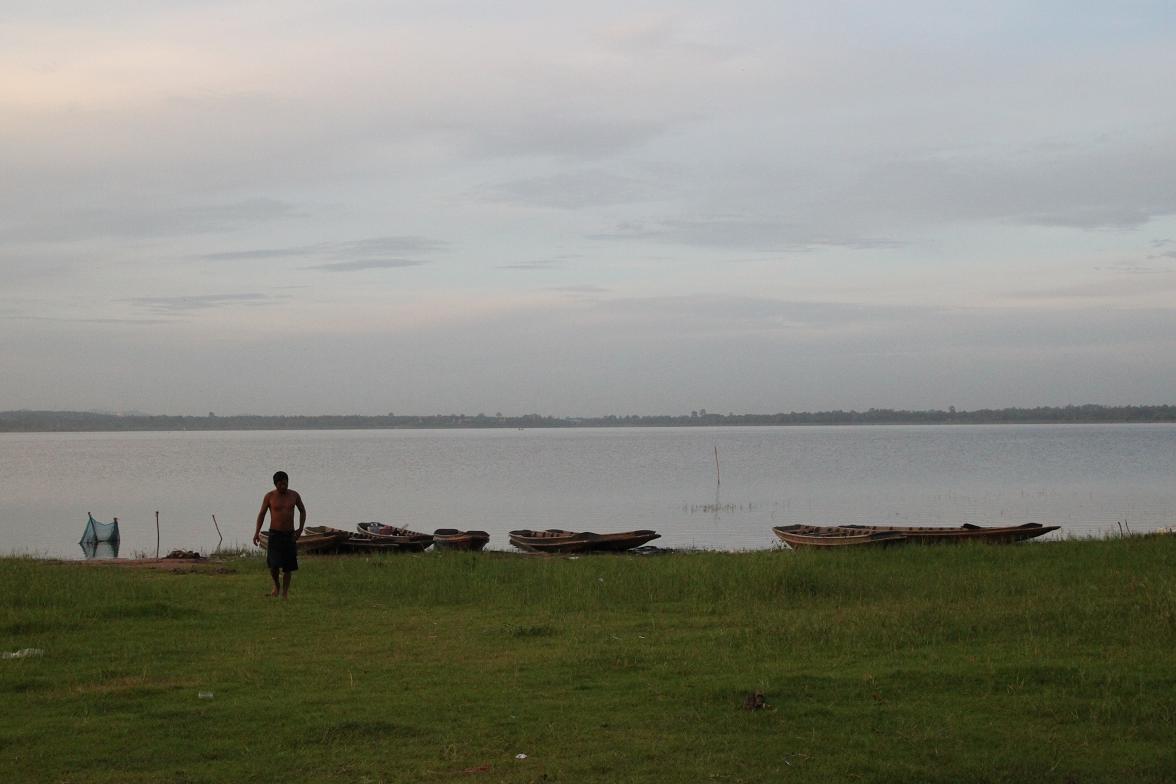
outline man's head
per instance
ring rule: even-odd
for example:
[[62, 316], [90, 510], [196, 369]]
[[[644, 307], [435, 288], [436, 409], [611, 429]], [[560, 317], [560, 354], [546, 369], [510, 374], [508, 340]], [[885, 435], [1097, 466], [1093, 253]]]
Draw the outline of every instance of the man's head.
[[277, 471], [273, 476], [273, 482], [276, 488], [280, 490], [285, 490], [288, 486], [289, 479], [287, 473], [283, 471]]

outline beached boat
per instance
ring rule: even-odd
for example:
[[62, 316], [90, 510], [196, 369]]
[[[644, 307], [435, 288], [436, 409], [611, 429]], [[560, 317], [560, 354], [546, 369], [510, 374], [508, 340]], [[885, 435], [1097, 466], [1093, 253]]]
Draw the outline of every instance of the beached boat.
[[906, 542], [907, 538], [903, 533], [888, 531], [855, 531], [842, 527], [834, 527], [803, 525], [773, 526], [774, 535], [793, 549], [806, 548], [825, 548], [855, 546], [866, 546], [870, 547], [889, 546]]
[[361, 533], [369, 535], [378, 542], [388, 545], [394, 545], [396, 549], [406, 552], [421, 552], [433, 544], [433, 535], [410, 530], [377, 522], [365, 522], [357, 524], [357, 530]]
[[589, 534], [593, 537], [590, 551], [597, 552], [622, 551], [641, 546], [661, 536], [654, 531], [645, 529], [625, 532], [606, 534]]
[[1038, 537], [1059, 529], [1060, 526], [1035, 523], [1027, 523], [1017, 526], [991, 526], [987, 527], [968, 524], [956, 527], [922, 527], [902, 526], [854, 525], [838, 526], [840, 530], [899, 533], [914, 543], [937, 544], [973, 541], [1000, 544], [1017, 542]]
[[329, 526], [308, 526], [306, 530], [318, 533], [335, 533], [344, 535], [335, 550], [344, 553], [357, 552], [361, 553], [380, 552], [397, 552], [405, 550], [402, 543], [396, 540], [384, 540], [358, 530], [350, 531]]
[[[301, 536], [297, 537], [297, 549], [300, 554], [325, 551], [339, 548], [344, 545], [350, 534], [349, 532], [322, 526], [310, 526], [305, 528]], [[267, 549], [269, 531], [262, 531], [259, 535], [260, 545], [263, 549]]]
[[444, 528], [435, 530], [433, 536], [434, 549], [445, 550], [479, 551], [484, 548], [490, 538], [487, 532], [479, 530], [460, 531], [456, 529]]
[[575, 532], [552, 529], [541, 531], [524, 529], [509, 532], [509, 540], [512, 545], [518, 548], [529, 552], [550, 553], [581, 553], [589, 551], [591, 541], [583, 535]]
[[538, 531], [524, 529], [509, 532], [509, 540], [513, 546], [530, 552], [571, 553], [621, 551], [637, 547], [659, 536], [655, 531], [643, 530], [609, 534], [597, 534], [593, 532], [576, 532], [554, 529]]

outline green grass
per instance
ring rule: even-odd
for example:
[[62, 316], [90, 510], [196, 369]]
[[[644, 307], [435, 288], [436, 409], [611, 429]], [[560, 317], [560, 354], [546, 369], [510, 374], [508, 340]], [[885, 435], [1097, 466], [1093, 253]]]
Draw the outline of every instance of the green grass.
[[[1176, 771], [1176, 536], [997, 547], [972, 546], [835, 553], [705, 553], [650, 557], [529, 558], [487, 553], [304, 559], [288, 603], [265, 599], [269, 579], [260, 559], [233, 559], [230, 573], [175, 574], [17, 559], [0, 560], [0, 652], [41, 647], [43, 656], [0, 661], [0, 778], [7, 782], [630, 782], [905, 781], [918, 782], [1173, 782]], [[741, 710], [746, 693], [764, 692], [767, 710]]]

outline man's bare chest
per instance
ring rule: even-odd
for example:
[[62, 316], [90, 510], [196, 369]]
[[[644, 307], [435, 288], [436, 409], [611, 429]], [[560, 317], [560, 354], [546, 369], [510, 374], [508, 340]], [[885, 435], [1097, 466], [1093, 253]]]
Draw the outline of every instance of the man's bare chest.
[[289, 512], [295, 510], [297, 503], [297, 497], [292, 493], [288, 493], [284, 495], [275, 495], [270, 498], [270, 507], [273, 512]]

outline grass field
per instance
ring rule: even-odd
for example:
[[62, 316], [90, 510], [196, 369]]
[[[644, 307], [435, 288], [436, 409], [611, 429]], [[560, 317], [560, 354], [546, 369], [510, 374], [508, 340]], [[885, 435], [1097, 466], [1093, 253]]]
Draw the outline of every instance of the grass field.
[[[39, 648], [44, 654], [0, 660], [0, 780], [7, 782], [837, 782], [1173, 782], [1176, 774], [1176, 536], [1111, 540], [824, 553], [697, 553], [650, 557], [534, 558], [495, 553], [305, 558], [287, 603], [265, 598], [269, 580], [260, 558], [229, 558], [220, 569], [183, 573], [17, 559], [0, 560], [0, 652]], [[767, 708], [743, 710], [745, 695], [763, 692]]]

